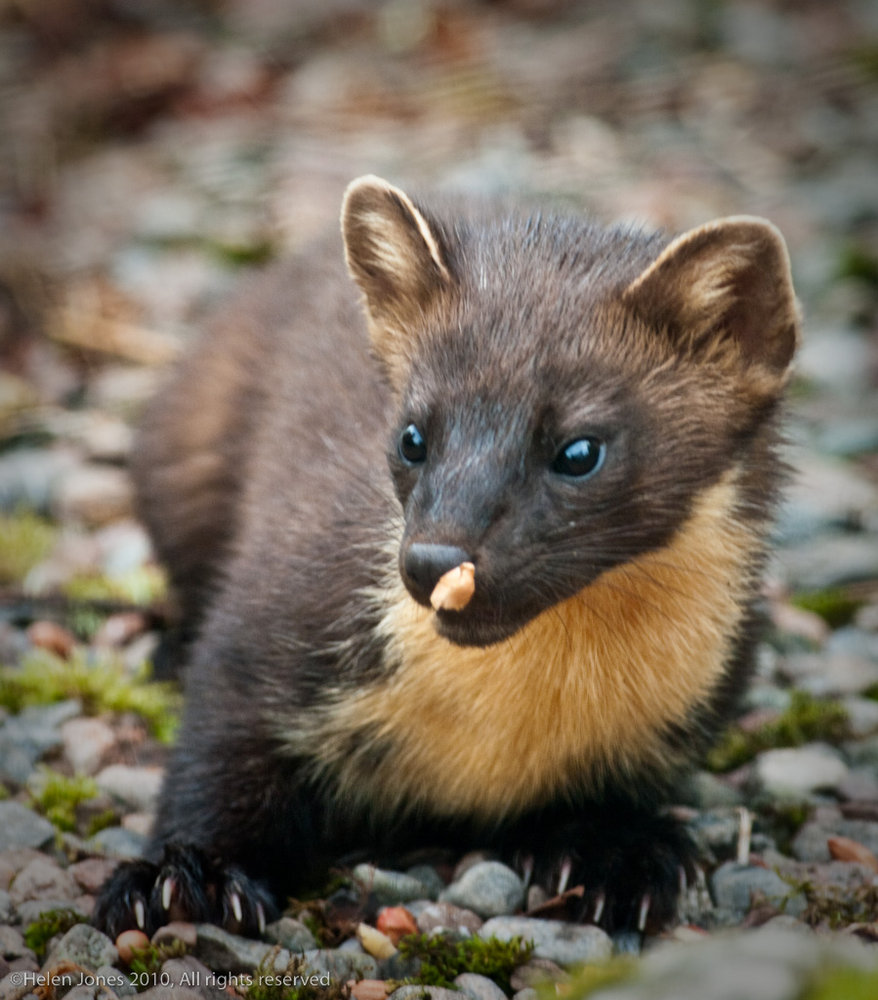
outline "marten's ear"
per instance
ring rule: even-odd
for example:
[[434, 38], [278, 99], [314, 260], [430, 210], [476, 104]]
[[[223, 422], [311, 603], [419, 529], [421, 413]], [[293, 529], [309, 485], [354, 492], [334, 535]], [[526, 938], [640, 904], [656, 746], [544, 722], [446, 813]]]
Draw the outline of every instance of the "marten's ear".
[[701, 226], [675, 239], [626, 290], [622, 299], [651, 321], [660, 322], [683, 347], [744, 369], [770, 393], [777, 392], [784, 382], [798, 342], [798, 311], [792, 285], [788, 255], [782, 236], [773, 225], [759, 218], [742, 216], [726, 218]]
[[364, 293], [373, 341], [377, 352], [393, 368], [395, 358], [406, 354], [406, 326], [414, 318], [425, 313], [438, 294], [451, 283], [451, 278], [441, 237], [405, 193], [381, 178], [369, 175], [353, 181], [348, 187], [343, 200], [341, 222], [347, 264], [352, 276]]

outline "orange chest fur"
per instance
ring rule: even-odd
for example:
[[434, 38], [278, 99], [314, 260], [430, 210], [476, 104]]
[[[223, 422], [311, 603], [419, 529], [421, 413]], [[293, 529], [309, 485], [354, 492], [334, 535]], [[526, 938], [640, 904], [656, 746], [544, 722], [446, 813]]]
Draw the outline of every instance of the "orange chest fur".
[[[411, 601], [400, 583], [389, 596], [382, 626], [389, 675], [377, 685], [340, 697], [323, 720], [320, 757], [350, 796], [367, 781], [370, 799], [391, 807], [405, 803], [449, 815], [465, 812], [489, 821], [542, 803], [568, 790], [596, 785], [602, 774], [675, 767], [662, 736], [670, 724], [681, 724], [722, 679], [748, 591], [754, 536], [732, 517], [736, 494], [733, 475], [702, 493], [690, 517], [668, 546], [610, 571], [573, 598], [548, 610], [507, 641], [485, 649], [455, 647], [436, 634], [430, 612]], [[357, 736], [394, 748], [375, 771], [366, 774], [356, 754], [346, 758], [340, 750]]]

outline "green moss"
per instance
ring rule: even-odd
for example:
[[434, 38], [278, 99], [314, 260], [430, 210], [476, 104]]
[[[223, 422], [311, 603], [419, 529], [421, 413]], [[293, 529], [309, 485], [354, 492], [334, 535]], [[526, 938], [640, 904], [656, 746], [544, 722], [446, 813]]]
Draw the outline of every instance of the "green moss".
[[182, 941], [177, 938], [140, 948], [131, 948], [132, 957], [129, 963], [129, 970], [138, 977], [142, 977], [144, 982], [158, 975], [165, 961], [174, 958], [180, 958], [188, 954], [188, 946]]
[[514, 969], [528, 961], [533, 951], [532, 943], [524, 943], [517, 937], [505, 942], [495, 938], [469, 938], [458, 941], [439, 935], [420, 934], [407, 936], [400, 940], [398, 949], [403, 958], [420, 958], [421, 966], [419, 976], [407, 981], [418, 984], [452, 988], [454, 978], [462, 972], [476, 973], [490, 978], [508, 995], [511, 991], [509, 979]]
[[[569, 983], [565, 984], [564, 993], [565, 1000], [584, 1000], [602, 989], [630, 981], [635, 978], [639, 963], [631, 956], [620, 955], [602, 963], [582, 966], [575, 974]], [[548, 983], [538, 988], [541, 1000], [557, 1000], [557, 993], [554, 983]]]
[[269, 951], [254, 972], [251, 985], [246, 988], [246, 997], [250, 1000], [347, 1000], [350, 996], [350, 988], [345, 984], [332, 978], [329, 985], [316, 984], [309, 981], [314, 978], [306, 967], [304, 959], [300, 956], [293, 957], [281, 972], [274, 967], [280, 948]]
[[77, 924], [87, 922], [87, 918], [74, 910], [65, 908], [59, 908], [42, 913], [39, 918], [25, 929], [24, 938], [26, 945], [33, 950], [39, 959], [43, 959], [49, 941], [58, 934], [65, 933]]
[[837, 968], [821, 971], [817, 982], [809, 987], [800, 1000], [874, 1000], [878, 995], [878, 969], [867, 970], [856, 968]]
[[20, 583], [32, 568], [47, 557], [53, 546], [57, 535], [57, 529], [46, 520], [28, 510], [10, 515], [0, 515], [0, 584], [4, 585]]
[[76, 650], [70, 660], [62, 660], [46, 650], [33, 650], [17, 668], [0, 668], [0, 705], [16, 712], [30, 705], [51, 703], [71, 698], [81, 699], [86, 714], [99, 714], [106, 711], [135, 713], [144, 718], [154, 736], [162, 742], [169, 742], [173, 739], [179, 715], [180, 695], [175, 685], [150, 681], [147, 669], [132, 677], [119, 661], [109, 657], [94, 658], [84, 650]]
[[790, 603], [797, 607], [817, 614], [834, 629], [850, 624], [856, 613], [865, 602], [851, 597], [842, 589], [836, 587], [817, 591], [799, 593], [792, 596]]
[[849, 737], [848, 717], [844, 709], [837, 701], [818, 699], [808, 693], [795, 691], [792, 695], [791, 704], [778, 718], [750, 732], [735, 726], [729, 728], [708, 755], [707, 764], [710, 769], [717, 772], [729, 771], [748, 762], [764, 750], [780, 747], [796, 747], [814, 741], [839, 742]]
[[107, 809], [92, 817], [87, 824], [86, 836], [90, 838], [104, 830], [114, 826], [118, 825], [120, 819], [118, 813], [112, 809]]
[[84, 603], [105, 601], [130, 603], [143, 606], [150, 605], [165, 599], [167, 595], [167, 579], [163, 571], [157, 566], [146, 565], [117, 576], [109, 576], [101, 574], [80, 574], [73, 577], [63, 585], [62, 592], [71, 600]]
[[44, 815], [61, 832], [73, 832], [76, 828], [76, 809], [80, 804], [96, 797], [98, 790], [93, 779], [83, 776], [68, 777], [45, 767], [41, 767], [31, 783], [30, 792], [32, 806]]

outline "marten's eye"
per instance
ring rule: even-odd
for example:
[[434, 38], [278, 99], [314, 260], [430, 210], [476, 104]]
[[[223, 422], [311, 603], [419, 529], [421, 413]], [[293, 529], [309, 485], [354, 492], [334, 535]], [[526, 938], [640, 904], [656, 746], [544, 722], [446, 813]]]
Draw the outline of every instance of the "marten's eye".
[[568, 477], [579, 478], [587, 477], [597, 471], [603, 463], [605, 452], [605, 447], [603, 443], [594, 438], [586, 437], [569, 442], [559, 451], [552, 464], [552, 470], [557, 473]]
[[416, 425], [412, 423], [404, 429], [400, 437], [398, 447], [399, 453], [405, 462], [412, 465], [419, 464], [425, 461], [427, 452], [426, 441]]

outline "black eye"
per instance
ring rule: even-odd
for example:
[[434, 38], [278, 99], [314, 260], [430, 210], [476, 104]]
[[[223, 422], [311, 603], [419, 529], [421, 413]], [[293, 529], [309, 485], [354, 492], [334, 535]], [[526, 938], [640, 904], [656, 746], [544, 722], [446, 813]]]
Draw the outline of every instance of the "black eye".
[[400, 437], [398, 447], [399, 453], [403, 460], [410, 464], [419, 464], [425, 461], [427, 452], [426, 443], [422, 434], [414, 424], [409, 424], [403, 431]]
[[577, 478], [584, 478], [597, 471], [602, 464], [605, 453], [605, 446], [595, 438], [585, 437], [573, 441], [567, 444], [559, 451], [552, 464], [552, 471], [565, 476]]

